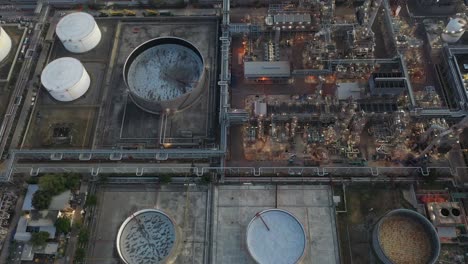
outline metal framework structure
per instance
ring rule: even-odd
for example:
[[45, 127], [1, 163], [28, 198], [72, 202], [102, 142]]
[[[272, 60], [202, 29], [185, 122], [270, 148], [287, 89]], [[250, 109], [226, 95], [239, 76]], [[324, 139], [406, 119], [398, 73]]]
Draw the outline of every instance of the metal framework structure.
[[[0, 172], [0, 181], [9, 181], [14, 173], [27, 173], [34, 175], [43, 172], [76, 172], [89, 173], [94, 176], [104, 173], [127, 173], [143, 176], [158, 172], [187, 173], [201, 176], [209, 172], [221, 176], [221, 182], [226, 180], [225, 176], [236, 177], [284, 176], [305, 179], [319, 178], [333, 175], [359, 179], [377, 179], [406, 176], [423, 175], [428, 175], [430, 169], [453, 175], [463, 175], [468, 169], [464, 167], [455, 168], [445, 167], [432, 168], [410, 167], [262, 167], [226, 167], [225, 156], [228, 149], [228, 132], [231, 124], [240, 124], [248, 120], [248, 114], [244, 109], [231, 109], [229, 88], [231, 79], [230, 65], [231, 53], [231, 33], [245, 33], [248, 29], [252, 34], [252, 25], [230, 23], [230, 0], [223, 0], [222, 13], [222, 30], [220, 38], [220, 72], [218, 84], [219, 88], [219, 125], [220, 129], [219, 146], [211, 148], [199, 149], [194, 148], [126, 150], [122, 149], [92, 149], [60, 150], [56, 149], [22, 150], [12, 150], [3, 165], [4, 170]], [[406, 66], [400, 53], [395, 59], [350, 59], [328, 60], [326, 70], [295, 70], [292, 75], [318, 75], [330, 73], [335, 65], [357, 63], [374, 63], [397, 61], [401, 63], [405, 73], [404, 78], [408, 80]], [[463, 111], [454, 112], [446, 109], [416, 109], [411, 84], [407, 81], [409, 97], [413, 106], [412, 115], [417, 116], [444, 116], [461, 117], [467, 114]], [[391, 27], [390, 34], [394, 34], [388, 1], [381, 0], [381, 4], [384, 9], [386, 23]], [[219, 162], [219, 167], [212, 167], [208, 164], [215, 160]], [[48, 15], [48, 8], [42, 12], [41, 22]], [[171, 163], [171, 160], [185, 160], [184, 164]], [[191, 161], [193, 165], [186, 165]], [[194, 164], [195, 159], [198, 163]]]

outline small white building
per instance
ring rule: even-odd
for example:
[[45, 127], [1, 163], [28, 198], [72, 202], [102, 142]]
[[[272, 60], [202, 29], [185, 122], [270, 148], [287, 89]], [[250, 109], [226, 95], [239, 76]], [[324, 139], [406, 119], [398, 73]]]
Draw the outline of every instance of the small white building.
[[247, 79], [254, 79], [283, 78], [290, 78], [291, 74], [291, 70], [289, 61], [245, 61], [244, 64], [244, 77]]

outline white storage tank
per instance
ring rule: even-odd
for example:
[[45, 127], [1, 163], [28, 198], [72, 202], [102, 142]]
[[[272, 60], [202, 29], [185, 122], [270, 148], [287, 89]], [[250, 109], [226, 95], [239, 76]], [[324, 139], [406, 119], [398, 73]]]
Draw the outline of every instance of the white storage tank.
[[461, 38], [465, 31], [465, 29], [467, 22], [465, 19], [459, 18], [450, 18], [450, 20], [448, 23], [441, 36], [444, 41], [448, 43], [454, 43], [458, 41]]
[[46, 66], [42, 72], [41, 77], [41, 83], [47, 90], [54, 99], [65, 102], [72, 101], [77, 99], [86, 93], [90, 85], [90, 77], [86, 70], [80, 61], [74, 58], [68, 57], [63, 57], [53, 61]]
[[298, 219], [292, 213], [279, 209], [268, 209], [257, 213], [247, 226], [246, 239], [247, 248], [255, 263], [262, 264], [297, 264], [301, 262], [306, 252], [307, 246], [307, 236], [304, 228]]
[[101, 32], [93, 17], [90, 14], [82, 12], [76, 12], [65, 16], [61, 19], [57, 25], [56, 29], [56, 33], [58, 37], [61, 41], [66, 49], [71, 52], [76, 53], [83, 53], [89, 51], [98, 45], [101, 39]]
[[0, 29], [0, 62], [2, 62], [8, 55], [11, 50], [12, 46], [12, 42], [11, 39], [1, 26]]

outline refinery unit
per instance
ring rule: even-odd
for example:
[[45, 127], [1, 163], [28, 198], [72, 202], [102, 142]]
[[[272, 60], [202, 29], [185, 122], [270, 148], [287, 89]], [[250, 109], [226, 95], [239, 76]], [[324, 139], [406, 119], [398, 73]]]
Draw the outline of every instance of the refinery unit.
[[[131, 160], [164, 163], [182, 162], [185, 171], [208, 171], [214, 166], [216, 172], [226, 173], [225, 167], [245, 167], [255, 171], [257, 167], [281, 167], [316, 168], [315, 172], [329, 168], [371, 168], [366, 172], [373, 174], [378, 167], [419, 167], [425, 175], [430, 167], [461, 167], [447, 161], [467, 124], [464, 118], [468, 99], [465, 86], [466, 72], [464, 37], [467, 17], [459, 8], [446, 17], [417, 17], [399, 1], [368, 0], [364, 1], [313, 1], [305, 3], [269, 4], [253, 13], [229, 15], [229, 10], [225, 10], [222, 16], [176, 16], [159, 14], [138, 19], [136, 15], [101, 17], [93, 13], [79, 12], [57, 13], [48, 28], [40, 28], [45, 36], [37, 78], [26, 84], [33, 88], [27, 95], [34, 102], [23, 108], [22, 129], [11, 138], [16, 158], [31, 161], [35, 159], [92, 163], [103, 159], [111, 162]], [[138, 174], [146, 171], [135, 167]], [[6, 137], [4, 150], [8, 150]]]
[[[231, 126], [231, 138], [230, 157], [237, 157], [231, 164], [238, 164], [241, 156], [247, 163], [254, 161], [269, 161], [276, 166], [413, 167], [448, 166], [448, 153], [457, 144], [461, 131], [467, 127], [464, 117], [466, 92], [443, 82], [461, 77], [446, 77], [455, 73], [443, 66], [442, 51], [462, 42], [466, 24], [465, 14], [453, 13], [449, 18], [437, 20], [415, 18], [408, 10], [402, 10], [402, 3], [397, 1], [366, 1], [354, 7], [355, 15], [345, 12], [351, 7], [337, 1], [323, 1], [318, 3], [279, 5], [270, 4], [262, 19], [252, 19], [247, 15], [230, 19], [230, 29], [232, 41], [231, 84], [233, 90], [231, 107], [244, 114], [243, 124]], [[462, 76], [465, 64], [457, 63]], [[425, 44], [428, 39], [437, 40], [429, 45]], [[462, 53], [458, 47], [452, 51]], [[237, 145], [240, 140], [244, 146]]]

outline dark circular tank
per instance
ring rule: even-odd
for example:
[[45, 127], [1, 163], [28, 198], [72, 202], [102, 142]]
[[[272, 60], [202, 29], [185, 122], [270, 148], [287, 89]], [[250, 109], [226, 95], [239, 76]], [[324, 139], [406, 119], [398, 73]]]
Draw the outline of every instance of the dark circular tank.
[[446, 208], [442, 208], [440, 213], [442, 213], [440, 214], [446, 217], [450, 215], [450, 211]]
[[422, 215], [414, 211], [406, 209], [398, 209], [389, 212], [378, 221], [373, 230], [372, 243], [374, 251], [382, 263], [387, 264], [410, 263], [432, 264], [437, 262], [440, 252], [440, 242], [436, 231], [431, 222]]
[[454, 216], [460, 216], [460, 210], [456, 208], [452, 208], [452, 210], [451, 211]]
[[134, 103], [144, 110], [153, 113], [160, 113], [166, 111], [179, 111], [189, 106], [197, 100], [203, 90], [205, 77], [205, 67], [203, 57], [197, 48], [189, 42], [180, 38], [172, 37], [160, 37], [145, 42], [136, 48], [128, 57], [124, 65], [123, 71], [124, 81], [129, 91], [130, 96]]

